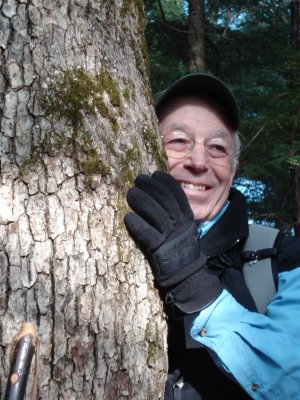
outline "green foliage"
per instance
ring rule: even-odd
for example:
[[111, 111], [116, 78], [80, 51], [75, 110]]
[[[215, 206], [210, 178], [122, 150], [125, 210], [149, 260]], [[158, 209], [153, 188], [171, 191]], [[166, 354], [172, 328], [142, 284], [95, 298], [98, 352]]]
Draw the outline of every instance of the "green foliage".
[[288, 157], [287, 161], [290, 166], [293, 167], [300, 167], [300, 155], [295, 155], [297, 156]]
[[188, 55], [188, 46], [186, 33], [188, 29], [188, 22], [186, 8], [184, 2], [179, 0], [165, 0], [161, 2], [163, 7], [163, 16], [157, 0], [145, 0], [145, 9], [148, 22], [145, 33], [149, 49], [149, 54], [150, 80], [154, 93], [159, 91], [165, 88], [174, 80], [188, 72], [186, 62]]

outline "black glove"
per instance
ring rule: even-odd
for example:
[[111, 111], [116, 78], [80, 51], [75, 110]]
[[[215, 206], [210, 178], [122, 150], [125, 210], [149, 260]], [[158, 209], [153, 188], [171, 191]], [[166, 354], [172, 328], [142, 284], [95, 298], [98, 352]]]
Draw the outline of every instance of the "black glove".
[[192, 211], [185, 194], [181, 187], [171, 175], [157, 170], [152, 176], [140, 175], [135, 179], [135, 186], [128, 191], [127, 198], [128, 203], [134, 212], [127, 213], [124, 219], [127, 230], [149, 261], [157, 286], [166, 297], [166, 302], [173, 303], [185, 313], [196, 312], [211, 303], [221, 293], [221, 287], [218, 277], [208, 273], [204, 266], [206, 262], [206, 256], [201, 252], [200, 239], [197, 233], [197, 228]]

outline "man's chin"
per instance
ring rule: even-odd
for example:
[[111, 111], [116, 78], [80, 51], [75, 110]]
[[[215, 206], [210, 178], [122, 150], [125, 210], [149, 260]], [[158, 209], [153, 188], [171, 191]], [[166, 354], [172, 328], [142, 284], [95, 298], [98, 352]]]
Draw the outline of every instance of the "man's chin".
[[202, 222], [210, 220], [214, 218], [218, 213], [222, 207], [219, 207], [215, 206], [214, 208], [202, 206], [198, 204], [189, 203], [194, 214], [194, 219], [197, 221]]
[[186, 193], [191, 208], [194, 214], [194, 219], [198, 221], [207, 221], [213, 219], [220, 211], [223, 207], [226, 202], [227, 197], [225, 196], [217, 197], [213, 191], [209, 191], [211, 195], [205, 196], [192, 196]]
[[210, 214], [209, 210], [204, 210], [202, 207], [200, 211], [199, 208], [199, 206], [194, 207], [191, 205], [192, 210], [194, 214], [194, 219], [197, 221], [201, 222], [206, 221], [210, 219]]

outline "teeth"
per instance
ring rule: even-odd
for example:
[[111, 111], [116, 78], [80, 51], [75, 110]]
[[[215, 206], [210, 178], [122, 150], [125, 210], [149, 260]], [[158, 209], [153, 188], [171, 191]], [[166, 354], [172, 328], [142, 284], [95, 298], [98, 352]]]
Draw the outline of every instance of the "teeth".
[[200, 185], [196, 185], [189, 183], [182, 183], [182, 187], [185, 188], [193, 190], [204, 191], [206, 190], [206, 186]]

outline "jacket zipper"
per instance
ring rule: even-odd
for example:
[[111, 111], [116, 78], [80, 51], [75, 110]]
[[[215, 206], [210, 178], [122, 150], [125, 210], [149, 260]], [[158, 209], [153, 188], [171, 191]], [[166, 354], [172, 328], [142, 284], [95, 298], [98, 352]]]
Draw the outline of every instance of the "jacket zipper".
[[210, 256], [207, 256], [207, 260], [208, 260], [212, 258], [217, 257], [223, 254], [232, 248], [237, 244], [240, 242], [241, 238], [237, 238], [234, 242], [234, 243], [229, 246], [223, 251], [222, 252], [222, 253], [215, 254]]

